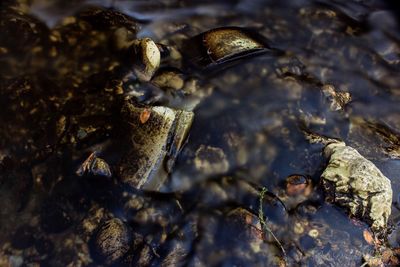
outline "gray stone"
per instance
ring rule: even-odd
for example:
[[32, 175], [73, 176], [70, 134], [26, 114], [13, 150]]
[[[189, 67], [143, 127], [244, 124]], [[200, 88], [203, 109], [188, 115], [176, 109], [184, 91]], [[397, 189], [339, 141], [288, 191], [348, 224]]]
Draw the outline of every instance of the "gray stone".
[[391, 182], [373, 163], [362, 156], [358, 151], [342, 142], [328, 144], [324, 149], [325, 156], [329, 158], [329, 164], [321, 175], [323, 186], [327, 194], [327, 199], [348, 209], [351, 215], [364, 219], [370, 224], [373, 230], [377, 231], [384, 230], [391, 212], [392, 194]]

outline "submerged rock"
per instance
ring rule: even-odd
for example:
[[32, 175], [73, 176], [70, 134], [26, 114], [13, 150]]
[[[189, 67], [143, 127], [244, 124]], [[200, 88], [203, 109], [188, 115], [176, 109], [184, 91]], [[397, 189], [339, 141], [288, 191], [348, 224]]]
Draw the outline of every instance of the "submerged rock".
[[311, 179], [303, 175], [299, 175], [295, 174], [291, 175], [286, 178], [286, 191], [287, 195], [291, 196], [295, 196], [302, 195], [306, 196], [310, 195], [310, 194], [312, 190], [312, 186]]
[[229, 169], [229, 163], [227, 158], [224, 152], [221, 148], [201, 145], [197, 150], [195, 155], [194, 164], [196, 169], [207, 175], [218, 174], [226, 173]]
[[176, 91], [181, 90], [184, 86], [185, 82], [183, 73], [180, 71], [176, 69], [172, 69], [164, 68], [166, 69], [162, 69], [153, 77], [152, 82], [157, 86], [165, 90], [171, 90]]
[[328, 144], [325, 148], [324, 153], [329, 159], [329, 163], [321, 176], [323, 186], [327, 194], [328, 200], [348, 208], [351, 215], [365, 219], [371, 226], [373, 230], [377, 231], [384, 230], [391, 212], [392, 194], [392, 190], [390, 180], [382, 174], [382, 173], [373, 163], [362, 156], [354, 148], [347, 146], [342, 142]]

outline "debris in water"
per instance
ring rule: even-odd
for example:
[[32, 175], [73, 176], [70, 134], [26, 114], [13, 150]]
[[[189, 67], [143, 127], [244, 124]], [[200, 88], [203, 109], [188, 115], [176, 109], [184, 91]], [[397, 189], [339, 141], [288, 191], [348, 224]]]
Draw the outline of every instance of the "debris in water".
[[97, 152], [92, 152], [89, 156], [80, 166], [76, 172], [77, 176], [82, 176], [86, 173], [90, 173], [94, 175], [99, 176], [111, 177], [112, 175], [111, 170], [107, 162], [101, 158], [97, 157]]

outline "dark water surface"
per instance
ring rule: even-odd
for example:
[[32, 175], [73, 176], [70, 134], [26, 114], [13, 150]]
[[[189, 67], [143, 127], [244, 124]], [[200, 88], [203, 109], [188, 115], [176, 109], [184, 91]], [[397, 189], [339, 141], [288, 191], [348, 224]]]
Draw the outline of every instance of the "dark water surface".
[[[369, 227], [365, 222], [348, 216], [343, 208], [325, 202], [319, 182], [327, 161], [322, 154], [323, 144], [310, 142], [306, 137], [314, 134], [343, 140], [377, 165], [392, 182], [393, 202], [386, 244], [390, 249], [400, 247], [400, 160], [400, 31], [396, 15], [384, 1], [365, 0], [341, 1], [270, 1], [266, 0], [238, 1], [89, 1], [1, 0], [0, 8], [0, 266], [285, 266], [361, 266], [365, 255], [374, 255], [374, 247], [364, 236]], [[115, 30], [121, 27], [130, 28], [137, 38], [150, 37], [156, 42], [176, 48], [183, 57], [161, 62], [163, 67], [173, 67], [181, 70], [186, 81], [195, 80], [204, 96], [194, 110], [194, 121], [187, 141], [163, 187], [157, 192], [132, 189], [120, 182], [118, 168], [129, 147], [128, 124], [121, 115], [121, 108], [127, 100], [144, 104], [186, 108], [190, 102], [179, 93], [164, 92], [153, 84], [126, 77], [133, 59], [116, 49], [113, 41]], [[209, 69], [196, 65], [190, 57], [196, 46], [184, 45], [186, 40], [208, 30], [225, 26], [244, 27], [266, 38], [269, 46], [280, 53], [266, 53], [240, 59], [230, 65]], [[108, 262], [96, 246], [100, 225], [111, 218], [118, 218], [123, 222], [128, 245], [117, 261]], [[76, 170], [93, 151], [109, 164], [113, 176], [77, 175]], [[287, 191], [286, 180], [292, 174], [303, 175], [309, 185], [309, 192], [294, 197]], [[94, 15], [86, 11], [88, 7], [104, 11]]]

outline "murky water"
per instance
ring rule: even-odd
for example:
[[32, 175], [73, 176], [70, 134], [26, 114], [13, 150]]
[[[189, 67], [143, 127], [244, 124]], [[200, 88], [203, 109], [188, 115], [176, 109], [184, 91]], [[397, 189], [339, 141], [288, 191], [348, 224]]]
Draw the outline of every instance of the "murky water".
[[[8, 0], [0, 2], [0, 213], [0, 266], [285, 266], [361, 266], [366, 255], [374, 255], [374, 246], [365, 235], [369, 228], [367, 222], [349, 217], [344, 208], [325, 202], [319, 178], [328, 160], [322, 155], [323, 144], [310, 142], [310, 136], [322, 136], [343, 140], [377, 165], [392, 182], [393, 202], [386, 245], [393, 250], [400, 246], [399, 224], [400, 220], [400, 106], [400, 35], [398, 18], [383, 1], [233, 1], [44, 1], [19, 1]], [[194, 109], [194, 119], [187, 139], [166, 179], [156, 191], [134, 189], [121, 182], [127, 163], [131, 162], [131, 123], [121, 111], [128, 101], [141, 107], [164, 106], [176, 109]], [[128, 50], [120, 49], [114, 40], [118, 28], [130, 29], [131, 39], [149, 37], [158, 43], [175, 50], [161, 62], [163, 71], [176, 71], [193, 92], [159, 87], [155, 81], [143, 82], [130, 73], [133, 58]], [[208, 30], [227, 26], [241, 26], [268, 43], [268, 52], [245, 56], [226, 65], [201, 63], [193, 55], [199, 45], [197, 35]], [[111, 175], [77, 175], [76, 170], [94, 152], [110, 166]], [[307, 184], [307, 190], [295, 195], [287, 178], [295, 173]], [[108, 240], [102, 229], [109, 227], [114, 241], [106, 244], [106, 253], [99, 239]], [[137, 159], [139, 165], [150, 159]]]

